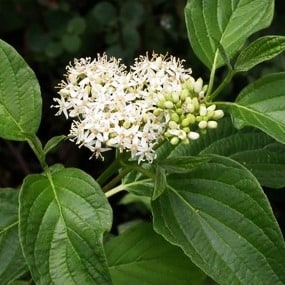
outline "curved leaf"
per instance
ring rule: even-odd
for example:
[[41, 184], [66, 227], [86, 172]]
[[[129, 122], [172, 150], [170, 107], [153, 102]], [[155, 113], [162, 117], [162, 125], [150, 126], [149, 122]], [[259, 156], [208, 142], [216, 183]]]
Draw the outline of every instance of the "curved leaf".
[[26, 259], [29, 265], [34, 281], [38, 284], [74, 284], [97, 285], [111, 284], [103, 246], [103, 233], [110, 229], [112, 219], [110, 206], [99, 186], [90, 176], [78, 169], [61, 169], [47, 176], [43, 175], [29, 175], [24, 181], [20, 195], [20, 237]]
[[7, 284], [23, 274], [29, 270], [24, 259], [21, 248], [18, 235], [18, 193], [15, 189], [5, 188], [0, 190], [0, 255], [0, 275], [1, 285]]
[[41, 111], [42, 105], [40, 89], [38, 82], [34, 73], [15, 49], [0, 39], [0, 122], [0, 137], [12, 140], [26, 140], [26, 134], [35, 134], [39, 126], [41, 118]]
[[254, 33], [259, 30], [269, 26], [272, 20], [274, 9], [274, 0], [230, 0], [221, 2], [220, 0], [188, 0], [185, 10], [186, 25], [190, 42], [195, 53], [202, 62], [210, 69], [216, 60], [216, 68], [225, 64], [224, 58], [220, 55], [218, 42], [222, 46], [229, 58], [232, 58], [242, 46], [247, 38]]
[[273, 58], [285, 50], [285, 36], [266, 36], [256, 40], [244, 49], [240, 53], [235, 64], [235, 71], [247, 71], [255, 66], [260, 63], [269, 60]]
[[244, 88], [239, 95], [234, 103], [228, 102], [222, 102], [218, 105], [223, 106], [229, 110], [233, 118], [234, 123], [237, 128], [241, 128], [247, 125], [255, 127], [263, 131], [281, 143], [285, 143], [285, 73], [279, 73], [267, 75]]
[[156, 284], [171, 285], [175, 284], [184, 285], [200, 285], [205, 278], [205, 274], [196, 267], [184, 254], [180, 249], [168, 243], [160, 236], [154, 232], [150, 224], [142, 223], [129, 229], [119, 236], [112, 239], [106, 244], [106, 254], [108, 258], [108, 262], [110, 267], [110, 271], [114, 285], [138, 284], [158, 285]]
[[285, 283], [285, 247], [282, 235], [266, 198], [255, 178], [251, 173], [239, 164], [230, 159], [223, 157], [215, 157], [212, 161], [187, 174], [177, 174], [169, 176], [167, 190], [157, 199], [152, 202], [155, 230], [162, 235], [170, 242], [182, 248], [185, 253], [191, 258], [194, 263], [220, 284], [281, 284]]

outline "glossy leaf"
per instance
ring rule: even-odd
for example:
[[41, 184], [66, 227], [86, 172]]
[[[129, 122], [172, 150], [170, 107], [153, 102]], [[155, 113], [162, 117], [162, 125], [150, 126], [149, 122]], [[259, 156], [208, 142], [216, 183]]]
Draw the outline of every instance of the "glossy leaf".
[[277, 73], [265, 76], [243, 89], [234, 103], [228, 102], [221, 103], [220, 105], [228, 108], [233, 118], [234, 123], [237, 128], [241, 128], [247, 125], [255, 127], [261, 130], [281, 143], [285, 143], [285, 73]]
[[41, 118], [41, 111], [42, 105], [40, 89], [38, 82], [34, 73], [23, 59], [13, 47], [1, 40], [0, 41], [0, 110], [0, 137], [12, 140], [26, 140], [26, 134], [35, 134], [39, 126]]
[[285, 187], [285, 145], [279, 143], [269, 136], [259, 130], [252, 128], [245, 128], [241, 130], [238, 130], [234, 128], [230, 119], [229, 118], [225, 118], [219, 122], [218, 129], [210, 130], [206, 134], [201, 136], [199, 140], [192, 141], [190, 145], [179, 145], [176, 149], [169, 152], [170, 158], [174, 159], [178, 156], [186, 156], [184, 157], [201, 155], [216, 154], [229, 157], [239, 162], [250, 170], [258, 180], [261, 185], [273, 188], [281, 188]]
[[285, 50], [285, 36], [266, 36], [256, 40], [244, 49], [240, 53], [235, 64], [235, 71], [247, 71], [255, 66], [260, 63], [271, 59], [278, 55]]
[[185, 10], [186, 25], [190, 42], [193, 49], [198, 58], [210, 69], [215, 61], [216, 67], [220, 67], [226, 63], [220, 52], [218, 43], [222, 46], [227, 56], [231, 59], [242, 46], [247, 38], [254, 33], [270, 25], [273, 16], [274, 8], [274, 0], [230, 0], [222, 2], [218, 0], [188, 0]]
[[27, 265], [23, 256], [19, 240], [18, 233], [18, 191], [9, 188], [0, 189], [0, 254], [0, 275], [1, 285], [7, 284], [23, 274], [28, 271]]
[[38, 284], [100, 284], [111, 284], [103, 247], [103, 233], [110, 229], [112, 220], [111, 208], [99, 186], [89, 175], [78, 169], [60, 169], [48, 176], [36, 174], [26, 177], [20, 193], [20, 237], [24, 252], [34, 280]]
[[112, 278], [114, 285], [137, 284], [158, 285], [156, 284], [171, 285], [175, 284], [184, 285], [200, 285], [206, 276], [189, 260], [179, 248], [169, 244], [164, 239], [154, 232], [150, 224], [140, 223], [140, 224], [127, 230], [122, 234], [110, 240], [106, 245], [106, 252]]
[[186, 255], [207, 274], [220, 284], [285, 284], [285, 247], [283, 238], [267, 199], [255, 178], [248, 170], [232, 160], [224, 157], [214, 157], [212, 161], [186, 174], [175, 174], [168, 176], [168, 188], [160, 197], [152, 202], [155, 230], [165, 237], [169, 242], [181, 247]]
[[173, 157], [158, 161], [158, 165], [168, 171], [168, 173], [174, 172], [177, 173], [184, 172], [188, 172], [204, 163], [205, 163], [210, 159], [206, 157], [185, 156], [175, 156], [177, 157]]

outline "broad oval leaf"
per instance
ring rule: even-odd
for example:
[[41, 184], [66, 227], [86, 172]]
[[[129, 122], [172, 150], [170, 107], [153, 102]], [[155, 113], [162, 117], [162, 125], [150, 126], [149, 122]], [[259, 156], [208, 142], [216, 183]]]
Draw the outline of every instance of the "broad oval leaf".
[[256, 40], [244, 49], [240, 53], [235, 64], [235, 71], [247, 71], [255, 66], [260, 63], [269, 60], [273, 58], [285, 50], [285, 36], [266, 36]]
[[188, 0], [185, 10], [186, 25], [190, 42], [195, 53], [202, 62], [210, 69], [215, 62], [216, 67], [220, 67], [226, 63], [219, 51], [219, 45], [222, 46], [228, 57], [231, 59], [242, 46], [247, 38], [254, 33], [259, 30], [269, 26], [272, 20], [274, 9], [274, 0], [228, 0], [222, 2], [218, 0]]
[[40, 89], [38, 82], [34, 73], [24, 60], [13, 47], [1, 40], [0, 41], [0, 111], [0, 137], [12, 140], [26, 140], [26, 134], [35, 134], [37, 131], [40, 123], [42, 103]]
[[179, 248], [172, 245], [167, 242], [160, 236], [154, 232], [151, 225], [146, 223], [141, 223], [124, 232], [120, 235], [110, 240], [106, 245], [106, 253], [108, 260], [110, 271], [114, 285], [137, 284], [158, 285], [156, 284], [171, 285], [175, 284], [184, 285], [200, 285], [205, 278], [205, 274], [190, 261]]
[[285, 187], [285, 145], [277, 142], [271, 137], [256, 129], [248, 127], [241, 130], [238, 130], [234, 128], [230, 119], [229, 118], [225, 118], [220, 121], [217, 129], [209, 130], [206, 134], [201, 136], [199, 140], [193, 141], [188, 145], [181, 144], [169, 153], [170, 158], [175, 159], [175, 157], [185, 156], [186, 157], [193, 156], [200, 157], [200, 155], [217, 154], [223, 156], [229, 157], [237, 161], [250, 170], [258, 180], [261, 185], [266, 187], [279, 189]]
[[0, 225], [0, 275], [1, 285], [4, 285], [9, 283], [29, 270], [27, 266], [23, 256], [18, 234], [18, 191], [14, 189], [6, 188], [0, 190], [0, 218], [1, 216]]
[[278, 73], [267, 75], [244, 88], [239, 95], [234, 103], [230, 102], [222, 102], [218, 105], [223, 106], [229, 110], [233, 118], [234, 125], [238, 128], [241, 128], [247, 125], [255, 127], [261, 130], [278, 141], [284, 144], [285, 142], [285, 72], [281, 73]]
[[78, 169], [67, 168], [59, 170], [47, 176], [43, 175], [31, 175], [26, 177], [20, 193], [20, 237], [26, 259], [29, 265], [34, 281], [38, 284], [76, 284], [95, 285], [111, 284], [110, 277], [103, 247], [103, 232], [110, 230], [112, 219], [111, 208], [98, 184], [89, 175]]
[[168, 179], [168, 188], [159, 198], [152, 202], [155, 230], [162, 235], [170, 242], [182, 248], [195, 264], [220, 284], [245, 284], [285, 284], [285, 247], [283, 238], [267, 199], [255, 178], [248, 170], [232, 160], [224, 157], [215, 157], [212, 161], [187, 174], [179, 174], [171, 175]]

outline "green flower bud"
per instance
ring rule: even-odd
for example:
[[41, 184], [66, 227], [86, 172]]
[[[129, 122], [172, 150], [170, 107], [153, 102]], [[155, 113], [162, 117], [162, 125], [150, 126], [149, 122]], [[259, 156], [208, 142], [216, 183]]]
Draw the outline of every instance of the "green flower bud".
[[194, 92], [199, 93], [201, 90], [202, 92], [203, 82], [202, 78], [198, 78], [194, 84]]
[[176, 122], [174, 121], [169, 121], [168, 125], [170, 129], [178, 129], [178, 126]]
[[159, 99], [157, 106], [160, 108], [164, 109], [165, 100], [161, 99], [160, 101]]
[[180, 99], [179, 94], [177, 92], [173, 92], [171, 93], [172, 97], [172, 102], [177, 103]]
[[204, 121], [200, 121], [198, 125], [198, 126], [200, 129], [204, 129], [207, 128], [207, 124], [208, 126], [207, 121], [203, 120]]
[[178, 114], [176, 113], [172, 113], [171, 116], [171, 120], [177, 123], [178, 123], [180, 119]]
[[190, 125], [190, 121], [186, 116], [186, 118], [182, 120], [181, 125], [182, 127], [186, 127]]
[[208, 112], [215, 111], [216, 107], [216, 105], [214, 104], [209, 106], [208, 105], [207, 110]]
[[207, 118], [209, 119], [213, 118], [214, 114], [215, 111], [208, 111], [207, 114]]
[[180, 98], [183, 102], [187, 97], [189, 97], [190, 94], [188, 90], [187, 89], [183, 89], [180, 94]]
[[190, 128], [189, 127], [185, 127], [184, 126], [183, 131], [188, 134], [190, 132]]
[[214, 111], [213, 119], [217, 120], [223, 117], [224, 115], [224, 114], [223, 110], [218, 110]]
[[165, 101], [167, 102], [164, 102], [164, 107], [168, 109], [172, 109], [174, 106], [173, 102], [169, 101]]
[[186, 138], [181, 141], [181, 142], [186, 145], [190, 143], [190, 140], [187, 138]]
[[162, 112], [163, 111], [159, 108], [156, 108], [153, 112], [153, 113], [155, 116], [159, 116]]
[[179, 139], [177, 137], [173, 137], [170, 141], [171, 144], [173, 145], [177, 145], [179, 143]]
[[182, 109], [180, 108], [178, 108], [174, 111], [179, 115], [183, 114], [182, 113]]
[[194, 105], [195, 110], [199, 110], [200, 104], [197, 98], [195, 96], [192, 100], [192, 104]]
[[196, 117], [192, 114], [187, 114], [186, 118], [190, 121], [190, 125], [191, 124], [195, 123], [196, 119]]

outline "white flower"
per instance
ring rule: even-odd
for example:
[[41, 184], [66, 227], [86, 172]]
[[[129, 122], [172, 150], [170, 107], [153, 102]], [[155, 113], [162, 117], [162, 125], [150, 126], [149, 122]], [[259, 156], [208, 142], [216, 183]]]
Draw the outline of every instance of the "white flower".
[[174, 144], [181, 142], [189, 143], [189, 139], [196, 139], [200, 136], [195, 130], [208, 127], [213, 128], [216, 124], [215, 120], [223, 116], [222, 110], [216, 110], [214, 105], [207, 106], [202, 100], [202, 94], [206, 89], [201, 78], [196, 81], [191, 75], [191, 69], [184, 68], [183, 61], [171, 56], [164, 56], [153, 53], [151, 57], [147, 55], [138, 57], [128, 72], [125, 65], [121, 64], [120, 60], [113, 57], [109, 58], [106, 54], [98, 55], [96, 59], [86, 58], [76, 59], [66, 67], [65, 81], [60, 82], [58, 94], [61, 98], [54, 98], [55, 103], [54, 107], [58, 108], [56, 115], [64, 114], [67, 119], [72, 118], [72, 123], [69, 136], [77, 145], [86, 147], [92, 151], [96, 158], [103, 158], [102, 153], [116, 147], [121, 152], [129, 152], [132, 159], [137, 159], [138, 163], [145, 161], [151, 162], [156, 158], [155, 148], [160, 141], [167, 139]]

